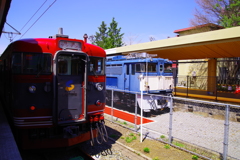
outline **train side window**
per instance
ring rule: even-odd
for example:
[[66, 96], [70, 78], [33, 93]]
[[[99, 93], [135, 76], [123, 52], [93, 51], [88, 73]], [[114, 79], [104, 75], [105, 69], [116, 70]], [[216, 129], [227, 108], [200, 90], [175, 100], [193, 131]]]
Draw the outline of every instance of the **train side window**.
[[164, 71], [163, 70], [163, 65], [161, 63], [160, 68], [160, 72]]
[[136, 66], [136, 72], [145, 72], [145, 64], [141, 63], [137, 63]]
[[13, 54], [12, 63], [12, 72], [15, 73], [21, 73], [22, 71], [22, 63], [21, 58], [22, 54], [20, 53], [15, 53], [17, 54]]
[[126, 64], [126, 74], [129, 75], [129, 64]]
[[13, 53], [12, 63], [11, 68], [12, 66], [12, 72], [15, 74], [50, 74], [52, 69], [52, 61], [51, 54], [33, 53]]
[[132, 75], [135, 75], [135, 69], [136, 67], [135, 66], [137, 65], [133, 64], [131, 66], [131, 71]]
[[90, 57], [90, 66], [89, 70], [91, 75], [104, 75], [105, 73], [105, 59], [101, 57]]

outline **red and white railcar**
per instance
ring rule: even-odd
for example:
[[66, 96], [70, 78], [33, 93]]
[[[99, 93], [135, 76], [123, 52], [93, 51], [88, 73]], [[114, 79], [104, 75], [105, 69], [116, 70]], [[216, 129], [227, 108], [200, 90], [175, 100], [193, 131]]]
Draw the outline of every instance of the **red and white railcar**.
[[16, 138], [22, 148], [26, 149], [41, 148], [64, 147], [74, 145], [88, 140], [92, 140], [96, 137], [106, 140], [106, 135], [104, 123], [104, 118], [103, 114], [105, 106], [105, 63], [106, 53], [102, 48], [87, 43], [86, 40], [71, 39], [61, 33], [48, 38], [35, 38], [18, 40], [10, 44], [0, 58], [1, 83], [2, 99], [13, 123]]

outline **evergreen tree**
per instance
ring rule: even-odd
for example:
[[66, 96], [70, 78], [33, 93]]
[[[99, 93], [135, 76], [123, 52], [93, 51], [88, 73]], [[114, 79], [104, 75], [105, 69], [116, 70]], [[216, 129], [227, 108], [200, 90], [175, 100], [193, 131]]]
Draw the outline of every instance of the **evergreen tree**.
[[96, 35], [94, 35], [90, 38], [93, 38], [89, 41], [92, 41], [93, 44], [101, 47], [103, 48], [105, 47], [103, 47], [106, 42], [107, 34], [107, 26], [103, 20], [102, 23], [100, 26], [101, 27], [98, 27], [99, 32], [96, 32]]
[[229, 3], [229, 5], [225, 8], [223, 13], [221, 13], [222, 18], [220, 22], [220, 24], [226, 28], [229, 28], [235, 26], [240, 26], [240, 0], [230, 0]]
[[102, 23], [98, 29], [100, 31], [95, 33], [97, 34], [90, 36], [90, 40], [92, 43], [93, 44], [103, 48], [103, 49], [107, 49], [111, 48], [120, 47], [124, 45], [123, 41], [122, 43], [123, 35], [125, 34], [121, 33], [121, 28], [122, 27], [118, 28], [118, 24], [115, 20], [115, 18], [113, 18], [111, 24], [110, 22], [110, 27], [107, 28], [107, 26], [103, 20]]

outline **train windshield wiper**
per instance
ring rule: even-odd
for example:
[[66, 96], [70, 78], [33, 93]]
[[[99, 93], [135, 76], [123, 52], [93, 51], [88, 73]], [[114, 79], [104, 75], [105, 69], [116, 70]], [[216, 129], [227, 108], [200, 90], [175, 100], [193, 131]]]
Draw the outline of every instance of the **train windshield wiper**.
[[43, 69], [40, 65], [39, 67], [41, 69], [39, 69], [37, 74], [36, 77], [39, 77], [40, 73], [44, 70]]

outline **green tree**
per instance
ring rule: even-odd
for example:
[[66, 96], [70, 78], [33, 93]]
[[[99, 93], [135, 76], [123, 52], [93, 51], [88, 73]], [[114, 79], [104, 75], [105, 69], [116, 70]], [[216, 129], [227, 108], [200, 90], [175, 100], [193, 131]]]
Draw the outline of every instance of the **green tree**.
[[102, 23], [98, 28], [99, 32], [96, 32], [96, 34], [89, 37], [89, 41], [90, 40], [92, 44], [96, 45], [105, 49], [113, 48], [118, 47], [120, 47], [124, 45], [123, 40], [122, 42], [123, 36], [125, 34], [121, 33], [121, 28], [122, 27], [118, 28], [118, 24], [115, 20], [115, 18], [113, 18], [111, 24], [110, 22], [110, 27], [107, 27], [107, 26], [103, 20]]
[[222, 20], [221, 18], [220, 24], [226, 28], [229, 28], [235, 26], [240, 26], [240, 0], [230, 0], [229, 5], [225, 7], [223, 14], [222, 12], [221, 14]]
[[106, 44], [107, 34], [107, 26], [103, 20], [100, 26], [101, 27], [98, 27], [99, 32], [95, 32], [97, 33], [95, 35], [91, 35], [89, 38], [89, 39], [91, 42], [93, 44], [101, 47], [104, 48], [104, 44]]
[[194, 18], [190, 20], [191, 25], [194, 26], [198, 26], [204, 24], [211, 23], [221, 25], [226, 28], [227, 28], [240, 25], [240, 0], [195, 0], [198, 5], [200, 9], [196, 9], [194, 14]]

